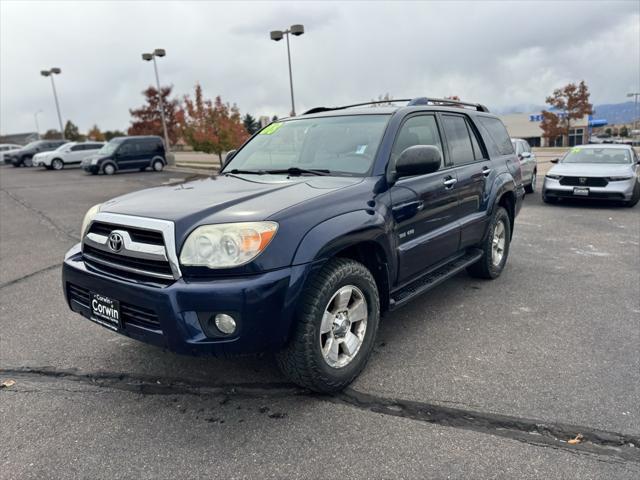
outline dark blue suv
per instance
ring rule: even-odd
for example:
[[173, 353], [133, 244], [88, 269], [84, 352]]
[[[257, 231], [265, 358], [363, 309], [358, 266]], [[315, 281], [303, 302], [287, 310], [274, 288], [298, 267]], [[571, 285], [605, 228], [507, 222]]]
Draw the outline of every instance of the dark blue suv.
[[519, 163], [504, 125], [482, 105], [419, 97], [404, 107], [314, 108], [302, 116], [271, 123], [232, 153], [219, 175], [182, 184], [152, 188], [113, 199], [90, 209], [82, 225], [82, 241], [66, 254], [63, 271], [63, 288], [71, 310], [124, 335], [181, 353], [225, 355], [274, 350], [281, 369], [292, 381], [319, 392], [334, 392], [348, 385], [362, 370], [372, 350], [381, 313], [396, 308], [464, 269], [474, 276], [491, 279], [501, 274], [507, 260], [513, 228], [524, 194]]

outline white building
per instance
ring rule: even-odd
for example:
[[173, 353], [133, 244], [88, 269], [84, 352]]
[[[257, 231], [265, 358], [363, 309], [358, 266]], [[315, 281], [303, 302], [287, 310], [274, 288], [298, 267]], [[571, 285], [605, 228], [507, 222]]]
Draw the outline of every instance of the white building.
[[520, 113], [501, 115], [500, 118], [503, 122], [512, 138], [521, 138], [527, 140], [530, 145], [536, 147], [561, 146], [574, 146], [588, 143], [589, 136], [588, 127], [588, 115], [579, 120], [574, 120], [569, 135], [560, 136], [550, 145], [547, 139], [542, 136], [543, 132], [540, 126], [543, 116], [539, 113]]

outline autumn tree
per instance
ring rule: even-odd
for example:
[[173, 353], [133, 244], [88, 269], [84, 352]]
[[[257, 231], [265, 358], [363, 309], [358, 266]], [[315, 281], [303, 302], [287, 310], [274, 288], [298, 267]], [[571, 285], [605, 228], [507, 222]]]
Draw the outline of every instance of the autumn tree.
[[78, 128], [72, 121], [68, 120], [65, 125], [64, 132], [65, 139], [72, 141], [81, 141], [84, 137], [80, 133]]
[[139, 108], [129, 110], [132, 117], [131, 125], [128, 130], [128, 135], [156, 135], [164, 138], [162, 119], [160, 104], [160, 97], [162, 98], [169, 141], [174, 145], [178, 139], [180, 131], [179, 122], [180, 124], [181, 107], [178, 100], [170, 98], [173, 86], [160, 87], [160, 95], [158, 93], [158, 89], [151, 86], [141, 93], [145, 96], [145, 104]]
[[124, 132], [119, 130], [105, 130], [103, 133], [105, 141], [109, 141], [114, 138], [116, 137], [120, 137], [128, 135]]
[[246, 140], [248, 134], [242, 122], [238, 108], [227, 103], [223, 103], [219, 95], [212, 101], [203, 97], [201, 85], [196, 84], [193, 100], [187, 95], [184, 99], [184, 112], [182, 120], [182, 132], [185, 139], [195, 150], [217, 154], [221, 163], [223, 153], [238, 147]]
[[260, 125], [258, 121], [251, 115], [247, 113], [243, 118], [242, 122], [245, 128], [250, 135], [252, 135], [257, 132], [260, 128]]
[[542, 120], [540, 126], [543, 132], [542, 136], [547, 139], [547, 146], [555, 146], [556, 137], [557, 138], [562, 136], [564, 131], [560, 123], [560, 118], [556, 114], [546, 111], [542, 111]]
[[[590, 94], [587, 86], [583, 80], [579, 84], [571, 83], [561, 88], [555, 89], [552, 95], [546, 98], [546, 103], [552, 107], [555, 112], [543, 111], [543, 115], [546, 113], [558, 117], [558, 124], [562, 126], [563, 134], [569, 137], [572, 121], [580, 119], [593, 113], [593, 107], [589, 100]], [[554, 132], [546, 132], [541, 124], [546, 139]], [[549, 122], [548, 125], [553, 125], [553, 122]]]
[[42, 139], [48, 140], [61, 139], [62, 137], [60, 132], [54, 129], [49, 129], [42, 135]]
[[87, 137], [89, 140], [96, 141], [104, 141], [105, 139], [104, 134], [102, 133], [97, 125], [94, 125], [87, 133]]

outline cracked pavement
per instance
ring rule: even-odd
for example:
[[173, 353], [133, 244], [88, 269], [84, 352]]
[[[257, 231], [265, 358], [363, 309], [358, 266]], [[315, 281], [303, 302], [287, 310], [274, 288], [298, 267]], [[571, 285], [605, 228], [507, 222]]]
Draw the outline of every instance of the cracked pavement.
[[[0, 175], [0, 380], [13, 379], [17, 384], [0, 390], [0, 478], [198, 478], [203, 477], [258, 478], [515, 478], [638, 478], [640, 471], [640, 207], [629, 209], [607, 204], [542, 205], [539, 194], [528, 196], [518, 220], [507, 269], [497, 281], [485, 282], [460, 275], [383, 319], [374, 353], [365, 371], [349, 390], [336, 397], [315, 396], [284, 381], [269, 355], [228, 359], [181, 357], [115, 334], [70, 312], [63, 301], [59, 267], [65, 251], [78, 240], [81, 217], [90, 206], [120, 194], [187, 176], [178, 172], [120, 174], [112, 177], [89, 177], [77, 169], [57, 172], [1, 167]], [[574, 447], [566, 442], [580, 433], [584, 441]]]

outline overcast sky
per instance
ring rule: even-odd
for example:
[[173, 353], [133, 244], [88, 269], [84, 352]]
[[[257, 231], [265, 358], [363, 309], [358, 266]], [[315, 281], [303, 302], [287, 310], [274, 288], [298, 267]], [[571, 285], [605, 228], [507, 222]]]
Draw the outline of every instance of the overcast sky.
[[289, 91], [285, 42], [271, 42], [268, 31], [302, 22], [307, 34], [291, 39], [295, 95], [298, 113], [317, 105], [334, 105], [365, 101], [387, 92], [396, 97], [459, 95], [464, 100], [481, 102], [496, 110], [519, 105], [541, 105], [554, 88], [584, 78], [591, 90], [594, 104], [623, 102], [628, 91], [640, 91], [640, 1], [498, 2], [276, 2], [64, 1], [39, 2], [0, 0], [0, 133], [34, 131], [34, 112], [40, 110], [40, 129], [58, 128], [50, 81], [38, 74], [41, 69], [60, 66], [63, 73], [56, 78], [63, 120], [71, 119], [84, 132], [96, 122], [101, 129], [127, 129], [130, 119], [128, 109], [142, 104], [141, 91], [154, 81], [152, 64], [141, 61], [140, 53], [164, 47], [168, 55], [158, 61], [162, 84], [172, 84], [179, 97], [191, 92], [198, 81], [207, 96], [222, 95], [223, 100], [237, 103], [242, 113], [285, 116], [290, 110]]

